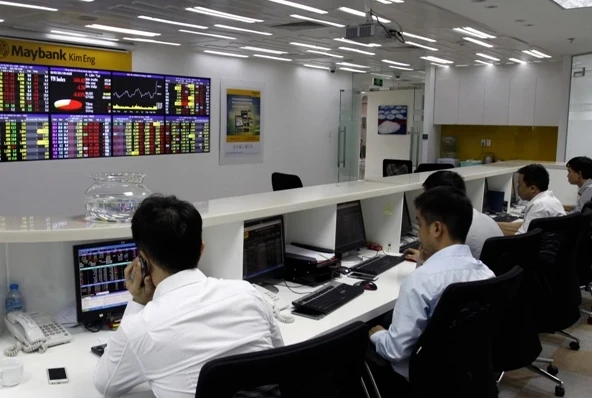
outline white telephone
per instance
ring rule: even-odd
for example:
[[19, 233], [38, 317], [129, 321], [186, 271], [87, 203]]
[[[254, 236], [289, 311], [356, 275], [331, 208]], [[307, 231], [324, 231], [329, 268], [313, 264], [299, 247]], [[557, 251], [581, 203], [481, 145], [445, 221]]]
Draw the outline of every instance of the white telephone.
[[17, 340], [16, 345], [5, 350], [5, 356], [16, 356], [21, 350], [28, 353], [38, 350], [41, 354], [49, 347], [70, 342], [73, 337], [60, 324], [50, 317], [37, 314], [30, 314], [18, 311], [8, 313], [4, 321], [7, 329]]
[[272, 306], [275, 318], [281, 322], [286, 323], [294, 323], [294, 317], [287, 315], [282, 315], [281, 311], [290, 307], [290, 303], [289, 303], [267, 289], [259, 285], [253, 284], [256, 290], [258, 290], [263, 296], [266, 301]]

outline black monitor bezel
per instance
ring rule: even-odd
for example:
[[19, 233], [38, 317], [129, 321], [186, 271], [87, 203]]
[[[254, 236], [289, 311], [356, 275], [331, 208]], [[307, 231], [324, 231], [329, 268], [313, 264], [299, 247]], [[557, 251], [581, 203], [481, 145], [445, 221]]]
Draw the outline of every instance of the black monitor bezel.
[[[402, 213], [401, 232], [401, 236], [407, 235], [411, 235], [413, 232], [413, 224], [411, 219], [407, 200], [405, 195], [403, 195], [403, 208]], [[404, 222], [403, 224], [404, 219], [407, 219], [409, 227], [408, 231], [403, 230], [403, 228]]]
[[[244, 229], [258, 225], [280, 220], [281, 228], [281, 236], [282, 262], [274, 267], [265, 272], [261, 272], [253, 276], [247, 275], [244, 260], [243, 261], [242, 280], [252, 283], [261, 283], [266, 281], [266, 280], [282, 278], [285, 272], [285, 230], [284, 215], [278, 215], [259, 219], [244, 221]], [[244, 237], [243, 239], [243, 257], [244, 255]]]
[[[362, 205], [360, 200], [356, 200], [358, 201], [353, 201], [341, 203], [337, 205], [336, 224], [335, 250], [335, 254], [341, 255], [356, 250], [364, 248], [367, 246], [367, 237], [366, 235], [364, 218]], [[355, 242], [350, 242], [347, 244], [340, 247], [337, 244], [337, 228], [339, 227], [337, 224], [339, 208], [341, 206], [346, 206], [356, 204], [359, 206], [361, 217], [362, 223], [361, 227], [363, 235], [363, 240]]]

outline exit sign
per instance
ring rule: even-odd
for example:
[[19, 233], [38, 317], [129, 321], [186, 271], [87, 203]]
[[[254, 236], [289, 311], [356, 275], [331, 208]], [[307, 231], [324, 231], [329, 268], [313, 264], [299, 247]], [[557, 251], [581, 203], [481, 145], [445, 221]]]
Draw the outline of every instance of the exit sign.
[[375, 86], [382, 87], [383, 85], [383, 79], [379, 78], [373, 78], [373, 85]]

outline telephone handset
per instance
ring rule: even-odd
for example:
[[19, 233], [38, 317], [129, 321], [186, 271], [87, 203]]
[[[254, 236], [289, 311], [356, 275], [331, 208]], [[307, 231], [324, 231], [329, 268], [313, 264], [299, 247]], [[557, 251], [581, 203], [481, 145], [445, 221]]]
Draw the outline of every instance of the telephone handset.
[[47, 348], [56, 345], [68, 343], [72, 340], [72, 336], [57, 322], [53, 318], [36, 314], [30, 314], [18, 311], [8, 313], [4, 320], [7, 330], [15, 337], [17, 341], [16, 345], [5, 350], [5, 356], [16, 356], [21, 350], [28, 353], [38, 350], [41, 353], [45, 352]]

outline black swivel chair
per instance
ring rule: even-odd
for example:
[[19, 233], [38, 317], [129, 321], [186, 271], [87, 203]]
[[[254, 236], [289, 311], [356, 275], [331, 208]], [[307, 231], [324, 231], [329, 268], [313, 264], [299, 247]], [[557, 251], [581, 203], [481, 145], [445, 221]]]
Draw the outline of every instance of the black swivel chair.
[[[588, 202], [582, 210], [584, 234], [581, 237], [583, 241], [578, 252], [578, 275], [580, 288], [592, 294], [592, 202]], [[587, 322], [592, 325], [592, 312], [581, 308], [580, 311], [588, 316]]]
[[227, 357], [210, 361], [201, 370], [196, 391], [196, 398], [257, 398], [270, 397], [293, 398], [349, 398], [368, 397], [368, 393], [361, 379], [365, 372], [365, 358], [368, 342], [368, 328], [363, 322], [356, 322], [332, 333], [301, 343], [271, 350]]
[[451, 397], [460, 398], [497, 398], [498, 394], [492, 361], [491, 342], [501, 316], [512, 303], [521, 283], [523, 271], [520, 267], [515, 267], [504, 275], [487, 280], [450, 284], [442, 295], [435, 310], [419, 340], [410, 361], [410, 382], [415, 398]]
[[274, 172], [271, 178], [273, 191], [279, 191], [300, 188], [304, 187], [301, 180], [297, 175], [286, 174], [282, 173]]
[[437, 171], [443, 170], [450, 169], [454, 168], [454, 165], [450, 164], [430, 163], [419, 164], [415, 171], [415, 173]]
[[383, 177], [387, 177], [400, 175], [411, 174], [412, 172], [412, 161], [408, 160], [392, 159], [383, 159]]

